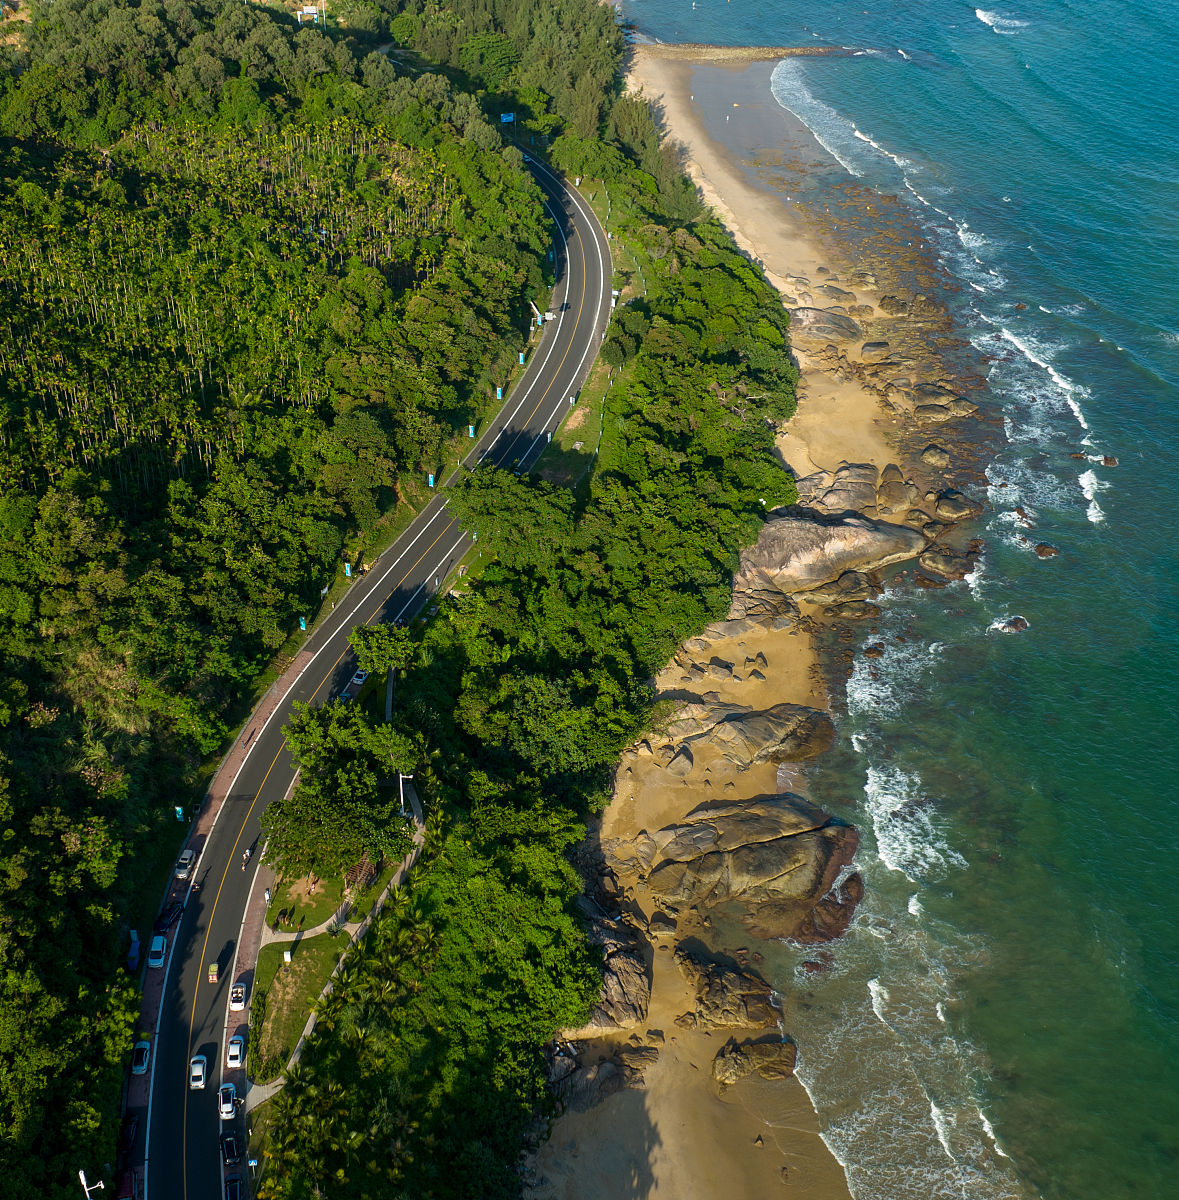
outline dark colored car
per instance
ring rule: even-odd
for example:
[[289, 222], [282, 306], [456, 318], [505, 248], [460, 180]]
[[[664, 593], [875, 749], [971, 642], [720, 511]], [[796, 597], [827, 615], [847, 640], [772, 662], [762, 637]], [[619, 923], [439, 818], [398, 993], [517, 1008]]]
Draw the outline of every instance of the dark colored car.
[[228, 1177], [225, 1182], [225, 1194], [226, 1200], [245, 1200], [245, 1194], [242, 1177], [236, 1174]]
[[120, 1148], [123, 1153], [128, 1154], [133, 1150], [136, 1141], [139, 1125], [139, 1116], [129, 1114], [124, 1118], [120, 1134]]
[[182, 902], [176, 901], [163, 910], [154, 923], [153, 928], [156, 932], [162, 933], [167, 931], [182, 915], [185, 907]]
[[222, 1135], [220, 1139], [221, 1151], [224, 1163], [228, 1166], [236, 1165], [240, 1162], [241, 1156], [237, 1133], [230, 1132]]

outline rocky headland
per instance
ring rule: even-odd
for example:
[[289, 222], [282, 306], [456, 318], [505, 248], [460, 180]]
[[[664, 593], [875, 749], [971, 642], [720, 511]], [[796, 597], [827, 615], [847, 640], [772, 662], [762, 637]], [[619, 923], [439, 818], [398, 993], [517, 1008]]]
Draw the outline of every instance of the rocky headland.
[[804, 766], [832, 746], [851, 622], [871, 622], [889, 575], [903, 570], [922, 587], [941, 587], [968, 574], [984, 547], [959, 529], [982, 511], [974, 489], [988, 436], [985, 413], [966, 395], [978, 382], [950, 366], [948, 321], [896, 244], [842, 263], [821, 229], [801, 229], [796, 214], [752, 187], [701, 128], [687, 97], [692, 74], [681, 63], [647, 60], [640, 81], [658, 84], [667, 124], [690, 149], [689, 165], [703, 193], [779, 289], [792, 317], [792, 351], [801, 372], [798, 413], [779, 431], [778, 452], [799, 483], [797, 504], [768, 514], [756, 542], [742, 553], [727, 617], [685, 642], [657, 680], [657, 720], [619, 763], [612, 802], [581, 849], [587, 911], [606, 966], [602, 997], [587, 1028], [569, 1031], [549, 1055], [554, 1094], [565, 1112], [528, 1170], [532, 1196], [578, 1198], [614, 1194], [624, 1178], [630, 1195], [763, 1196], [787, 1183], [799, 1197], [847, 1197], [842, 1171], [822, 1146], [809, 1102], [792, 1075], [796, 1052], [779, 998], [759, 972], [758, 938], [813, 945], [844, 935], [864, 891], [855, 866], [858, 832], [809, 791]]

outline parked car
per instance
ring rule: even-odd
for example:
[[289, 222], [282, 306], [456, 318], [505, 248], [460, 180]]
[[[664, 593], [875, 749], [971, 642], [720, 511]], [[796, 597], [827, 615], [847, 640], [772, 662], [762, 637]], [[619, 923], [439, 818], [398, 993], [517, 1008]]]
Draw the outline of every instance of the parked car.
[[240, 1162], [241, 1158], [237, 1135], [232, 1131], [221, 1136], [220, 1140], [222, 1157], [226, 1166], [232, 1166]]
[[226, 1066], [231, 1069], [242, 1068], [244, 1061], [245, 1040], [240, 1036], [234, 1036], [228, 1040], [226, 1048]]
[[238, 1012], [244, 1010], [246, 1005], [246, 987], [244, 983], [239, 982], [234, 984], [231, 990], [229, 1007], [231, 1011]]
[[221, 1121], [227, 1121], [234, 1119], [236, 1112], [236, 1090], [233, 1084], [222, 1084], [218, 1092], [218, 1110]]
[[156, 932], [165, 933], [180, 917], [184, 910], [184, 902], [176, 901], [166, 907], [154, 923], [153, 927]]
[[160, 933], [152, 937], [147, 958], [147, 964], [149, 968], [158, 968], [163, 966], [166, 958], [167, 942], [165, 936]]
[[351, 680], [350, 686], [354, 688], [358, 688], [364, 684], [368, 676], [368, 672], [361, 670], [357, 670]]
[[226, 1178], [225, 1185], [225, 1192], [226, 1200], [244, 1200], [245, 1196], [243, 1182], [240, 1176], [235, 1174]]
[[182, 853], [177, 861], [175, 869], [175, 878], [179, 880], [187, 880], [189, 877], [196, 859], [195, 851], [186, 848]]
[[146, 1075], [150, 1061], [151, 1047], [149, 1041], [141, 1040], [136, 1043], [133, 1049], [131, 1071], [133, 1075]]
[[339, 698], [342, 703], [350, 703], [354, 697], [350, 686], [342, 692]]
[[207, 1074], [207, 1058], [203, 1055], [194, 1055], [190, 1061], [189, 1070], [189, 1086], [191, 1090], [202, 1090], [206, 1088]]
[[129, 1113], [123, 1120], [120, 1136], [120, 1149], [125, 1154], [129, 1154], [133, 1149], [136, 1141], [139, 1125], [139, 1116]]
[[140, 959], [140, 942], [136, 930], [130, 930], [130, 946], [127, 957], [127, 970], [132, 973], [136, 972], [139, 965]]

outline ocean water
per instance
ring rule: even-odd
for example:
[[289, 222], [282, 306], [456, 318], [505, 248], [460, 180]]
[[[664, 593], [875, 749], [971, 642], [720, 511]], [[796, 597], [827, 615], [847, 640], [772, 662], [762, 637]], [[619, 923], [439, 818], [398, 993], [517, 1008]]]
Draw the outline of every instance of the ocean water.
[[[894, 590], [877, 629], [884, 656], [855, 660], [837, 748], [811, 776], [814, 797], [861, 826], [867, 897], [850, 934], [830, 950], [829, 970], [813, 974], [785, 947], [774, 960], [801, 1050], [800, 1073], [858, 1200], [1031, 1197], [1053, 1200], [1148, 1200], [1179, 1194], [1179, 562], [1174, 501], [1179, 472], [1179, 27], [1172, 0], [989, 0], [985, 8], [957, 0], [626, 0], [623, 13], [646, 34], [667, 41], [842, 46], [855, 54], [788, 59], [773, 71], [773, 97], [807, 124], [830, 156], [863, 184], [903, 198], [959, 290], [949, 297], [960, 330], [977, 348], [1007, 439], [988, 471], [988, 509], [977, 528], [988, 548], [974, 576], [943, 591]], [[1030, 623], [1023, 634], [1002, 634], [996, 623], [1017, 613]], [[1058, 547], [1059, 557], [1041, 561], [1031, 550], [1041, 540]]]

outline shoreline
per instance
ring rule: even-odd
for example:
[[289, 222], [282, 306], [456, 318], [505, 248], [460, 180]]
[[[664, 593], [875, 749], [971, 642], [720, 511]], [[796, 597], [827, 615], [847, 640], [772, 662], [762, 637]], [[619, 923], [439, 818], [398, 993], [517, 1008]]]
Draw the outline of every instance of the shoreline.
[[[762, 959], [756, 930], [697, 904], [670, 905], [648, 887], [641, 846], [692, 814], [701, 802], [755, 803], [776, 794], [809, 799], [804, 766], [763, 761], [736, 767], [705, 738], [692, 742], [686, 770], [674, 768], [682, 755], [665, 731], [655, 731], [622, 757], [611, 802], [591, 836], [601, 858], [606, 900], [635, 931], [650, 977], [649, 1007], [635, 1023], [570, 1031], [565, 1040], [585, 1071], [620, 1071], [625, 1084], [580, 1106], [571, 1098], [532, 1162], [528, 1195], [538, 1200], [601, 1200], [620, 1193], [708, 1200], [721, 1192], [757, 1198], [786, 1185], [803, 1200], [850, 1200], [846, 1174], [821, 1137], [818, 1116], [798, 1078], [759, 1072], [726, 1084], [717, 1065], [728, 1046], [770, 1041], [791, 1046], [789, 1021], [779, 1011], [773, 1025], [714, 1024], [678, 947], [755, 978]], [[716, 62], [695, 45], [671, 54], [662, 46], [632, 46], [626, 83], [654, 103], [666, 135], [683, 149], [685, 171], [744, 252], [761, 268], [792, 311], [791, 352], [800, 370], [797, 411], [776, 438], [780, 458], [800, 482], [800, 500], [810, 515], [857, 510], [936, 549], [961, 577], [971, 561], [966, 552], [913, 536], [940, 539], [973, 510], [952, 511], [949, 469], [963, 472], [973, 455], [961, 451], [943, 422], [974, 414], [967, 400], [951, 412], [951, 373], [935, 358], [933, 367], [915, 367], [916, 359], [948, 340], [945, 313], [910, 288], [904, 311], [889, 312], [892, 287], [920, 276], [920, 245], [889, 244], [869, 259], [842, 253], [799, 210], [753, 178], [755, 169], [836, 171], [804, 125], [777, 104], [768, 88], [774, 65], [757, 56], [763, 47]], [[783, 704], [826, 715], [838, 704], [840, 658], [827, 648], [836, 622], [872, 617], [879, 576], [866, 567], [850, 588], [790, 593], [777, 616], [750, 620], [737, 590], [730, 618], [688, 641], [655, 682], [660, 698], [761, 711]], [[735, 114], [755, 158], [742, 158], [707, 129], [722, 113], [728, 129]], [[922, 446], [937, 440], [936, 466], [920, 458]], [[794, 1006], [787, 994], [775, 1000], [788, 1013]]]

